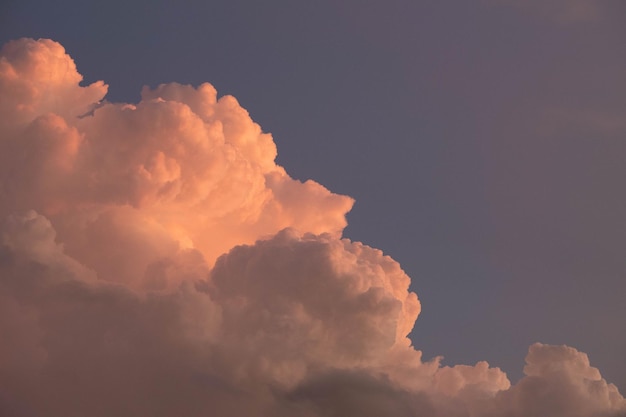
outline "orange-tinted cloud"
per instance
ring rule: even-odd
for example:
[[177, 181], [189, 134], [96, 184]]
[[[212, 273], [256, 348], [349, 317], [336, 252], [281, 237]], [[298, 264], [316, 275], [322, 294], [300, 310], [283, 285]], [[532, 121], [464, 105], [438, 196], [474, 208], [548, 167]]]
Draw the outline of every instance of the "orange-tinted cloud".
[[209, 83], [196, 88], [174, 84], [144, 90], [140, 104], [103, 103], [106, 86], [101, 82], [82, 88], [74, 63], [58, 43], [23, 39], [5, 46], [0, 62], [0, 335], [0, 414], [20, 416], [169, 416], [173, 415], [268, 416], [404, 415], [455, 416], [624, 416], [626, 403], [615, 387], [603, 380], [584, 354], [564, 346], [532, 345], [527, 358], [526, 377], [512, 387], [504, 372], [485, 363], [441, 367], [439, 358], [425, 362], [407, 337], [420, 312], [420, 304], [399, 264], [378, 250], [340, 237], [353, 199], [332, 193], [317, 183], [295, 181], [275, 162], [276, 146], [232, 96], [219, 98]]
[[[144, 89], [142, 101], [138, 105], [102, 103], [106, 88], [102, 81], [83, 88], [78, 85], [81, 79], [72, 60], [57, 42], [21, 40], [6, 45], [0, 68], [4, 133], [1, 148], [4, 183], [0, 213], [35, 210], [49, 217], [54, 223], [67, 251], [90, 267], [97, 269], [101, 279], [136, 282], [139, 271], [174, 247], [199, 249], [209, 264], [234, 245], [253, 242], [259, 237], [273, 234], [286, 227], [293, 227], [306, 232], [340, 234], [346, 224], [345, 215], [354, 202], [351, 198], [333, 194], [315, 181], [300, 182], [291, 178], [275, 163], [276, 147], [270, 135], [262, 132], [232, 96], [218, 98], [215, 89], [207, 83], [196, 88], [176, 84], [162, 85], [154, 90]], [[130, 266], [123, 258], [128, 251], [137, 255]], [[97, 256], [85, 239], [99, 247]]]

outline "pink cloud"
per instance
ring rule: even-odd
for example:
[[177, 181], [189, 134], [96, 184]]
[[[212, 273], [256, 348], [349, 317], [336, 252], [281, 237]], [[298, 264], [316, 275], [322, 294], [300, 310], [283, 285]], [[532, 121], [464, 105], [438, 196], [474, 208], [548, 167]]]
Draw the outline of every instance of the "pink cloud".
[[407, 337], [422, 308], [416, 295], [409, 291], [410, 280], [398, 263], [378, 250], [340, 237], [353, 199], [332, 193], [315, 181], [296, 182], [275, 162], [276, 146], [232, 96], [219, 98], [209, 83], [195, 88], [174, 83], [144, 90], [139, 104], [103, 103], [106, 86], [100, 82], [82, 88], [74, 63], [57, 42], [24, 39], [5, 45], [0, 60], [0, 335], [0, 414], [20, 416], [150, 416], [161, 415], [280, 416], [383, 415], [476, 416], [623, 416], [626, 410], [625, 398], [590, 365], [586, 355], [566, 346], [531, 345], [527, 359], [526, 377], [512, 387], [505, 373], [486, 362], [442, 368], [439, 357], [426, 362]]

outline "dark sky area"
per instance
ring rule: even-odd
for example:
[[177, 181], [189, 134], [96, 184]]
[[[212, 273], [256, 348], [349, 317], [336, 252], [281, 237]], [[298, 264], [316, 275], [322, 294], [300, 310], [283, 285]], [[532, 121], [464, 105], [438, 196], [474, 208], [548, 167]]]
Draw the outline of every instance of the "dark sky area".
[[525, 351], [534, 342], [571, 345], [587, 353], [606, 379], [626, 391], [626, 193], [626, 2], [620, 0], [334, 1], [143, 1], [117, 2], [6, 0], [0, 6], [0, 43], [21, 37], [50, 38], [61, 43], [76, 62], [87, 83], [103, 79], [109, 86], [108, 101], [138, 102], [142, 86], [174, 81], [196, 85], [206, 81], [214, 85], [220, 95], [232, 94], [278, 145], [278, 161], [294, 178], [315, 180], [333, 191], [356, 198], [344, 236], [383, 250], [403, 265], [423, 306], [411, 337], [426, 358], [443, 355], [445, 364], [488, 362], [505, 370], [514, 382], [521, 376]]

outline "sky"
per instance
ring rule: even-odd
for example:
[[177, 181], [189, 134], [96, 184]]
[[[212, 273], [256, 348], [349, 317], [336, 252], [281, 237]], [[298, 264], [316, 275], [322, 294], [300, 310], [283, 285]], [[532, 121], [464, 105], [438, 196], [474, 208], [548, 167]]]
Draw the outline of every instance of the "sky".
[[[626, 177], [626, 3], [620, 0], [330, 1], [101, 2], [9, 0], [0, 4], [0, 81], [2, 272], [0, 327], [13, 341], [0, 343], [3, 394], [0, 407], [17, 416], [54, 415], [89, 411], [106, 415], [108, 402], [125, 408], [118, 415], [165, 415], [184, 406], [189, 415], [202, 415], [212, 403], [224, 415], [354, 415], [383, 410], [394, 415], [592, 415], [625, 415], [623, 400], [601, 378], [626, 391], [626, 276], [626, 203], [622, 179]], [[145, 399], [168, 392], [150, 409]]]

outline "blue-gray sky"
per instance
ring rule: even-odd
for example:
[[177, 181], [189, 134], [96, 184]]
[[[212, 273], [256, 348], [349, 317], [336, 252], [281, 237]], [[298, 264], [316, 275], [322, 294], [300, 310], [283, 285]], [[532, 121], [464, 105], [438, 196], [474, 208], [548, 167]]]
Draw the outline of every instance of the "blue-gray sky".
[[382, 250], [400, 262], [424, 306], [411, 338], [426, 357], [445, 355], [445, 364], [472, 363], [482, 360], [503, 368], [514, 381], [521, 376], [524, 353], [532, 342], [567, 344], [586, 352], [607, 380], [626, 390], [626, 256], [626, 198], [624, 188], [626, 149], [626, 3], [620, 0], [355, 1], [157, 1], [109, 2], [6, 0], [0, 6], [0, 43], [21, 37], [50, 38], [63, 44], [87, 82], [103, 80], [110, 85], [107, 100], [137, 102], [142, 86], [174, 81], [196, 85], [208, 81], [222, 94], [233, 94], [277, 144], [279, 162], [296, 179], [314, 179], [333, 191], [357, 199], [344, 235]]

